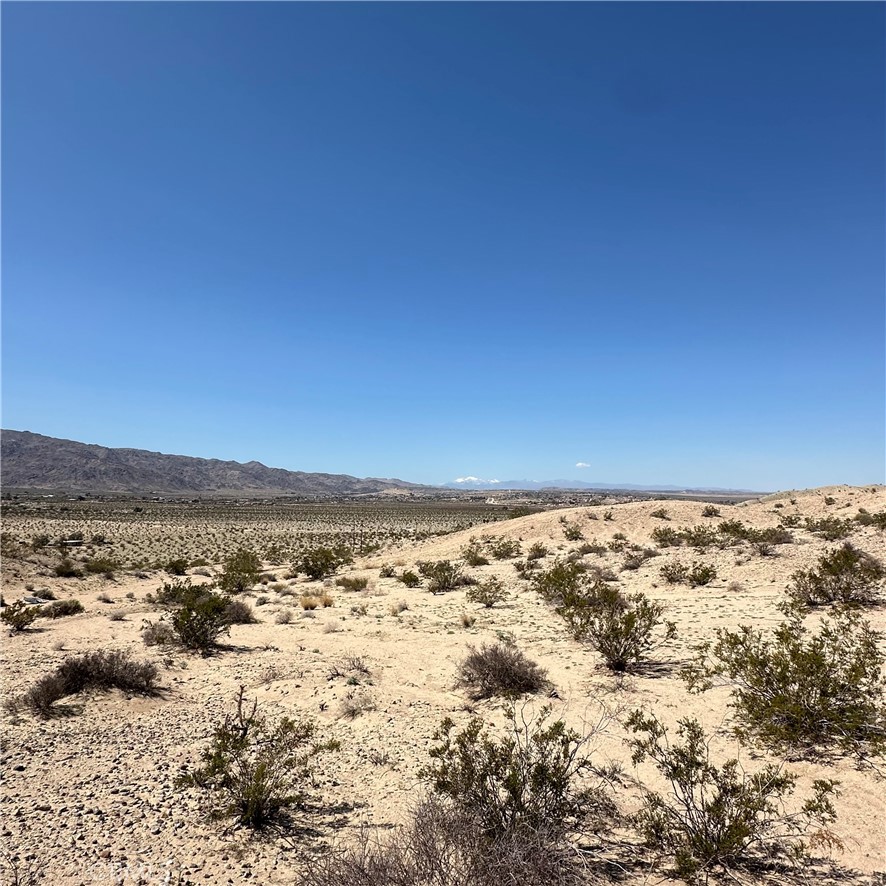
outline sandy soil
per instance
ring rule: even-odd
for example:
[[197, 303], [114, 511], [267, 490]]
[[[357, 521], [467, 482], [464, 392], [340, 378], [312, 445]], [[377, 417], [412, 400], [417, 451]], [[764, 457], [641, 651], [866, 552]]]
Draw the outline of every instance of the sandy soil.
[[[2, 842], [21, 873], [34, 863], [43, 865], [44, 883], [60, 884], [188, 882], [206, 884], [291, 882], [305, 846], [350, 839], [361, 825], [385, 827], [402, 820], [423, 789], [419, 776], [436, 728], [445, 715], [465, 724], [474, 710], [493, 724], [502, 721], [501, 701], [471, 702], [454, 685], [457, 664], [469, 645], [493, 640], [506, 631], [524, 652], [548, 669], [557, 698], [528, 700], [529, 709], [546, 702], [578, 729], [590, 727], [603, 706], [621, 712], [645, 706], [670, 725], [686, 714], [698, 717], [714, 734], [712, 750], [716, 760], [738, 755], [750, 769], [770, 758], [740, 747], [729, 731], [726, 690], [691, 696], [674, 672], [696, 642], [711, 638], [717, 627], [771, 627], [781, 619], [776, 607], [792, 574], [837, 545], [797, 528], [794, 544], [780, 546], [773, 557], [759, 557], [746, 545], [698, 553], [684, 548], [666, 549], [635, 571], [619, 571], [624, 554], [588, 555], [585, 562], [613, 568], [624, 591], [642, 591], [665, 604], [679, 637], [662, 657], [662, 673], [615, 680], [601, 669], [598, 654], [572, 640], [562, 619], [520, 578], [511, 559], [469, 570], [478, 577], [498, 575], [511, 593], [507, 601], [489, 610], [466, 602], [463, 589], [436, 596], [378, 575], [382, 563], [396, 564], [398, 573], [423, 559], [456, 558], [470, 537], [501, 536], [519, 540], [524, 552], [538, 540], [552, 551], [545, 564], [579, 545], [565, 540], [562, 517], [581, 526], [585, 541], [607, 544], [617, 532], [646, 547], [656, 526], [686, 527], [733, 518], [758, 527], [777, 525], [780, 515], [853, 517], [860, 507], [875, 512], [886, 510], [886, 488], [831, 488], [779, 494], [737, 506], [719, 505], [721, 517], [702, 517], [703, 502], [644, 502], [547, 512], [376, 553], [341, 574], [371, 578], [364, 593], [331, 588], [335, 606], [306, 614], [297, 599], [263, 587], [250, 594], [260, 624], [233, 627], [226, 649], [208, 659], [142, 645], [142, 621], [159, 615], [143, 598], [162, 584], [165, 576], [67, 579], [27, 573], [3, 586], [7, 604], [24, 595], [25, 582], [83, 602], [86, 613], [57, 621], [39, 620], [31, 631], [2, 639], [3, 697], [14, 696], [70, 654], [100, 648], [126, 648], [162, 666], [162, 693], [148, 699], [115, 693], [78, 699], [77, 714], [46, 721], [3, 712]], [[200, 793], [174, 787], [176, 773], [195, 760], [241, 685], [270, 713], [294, 712], [316, 718], [323, 736], [341, 739], [341, 749], [318, 759], [314, 808], [303, 816], [306, 829], [296, 840], [259, 839], [202, 818]], [[837, 778], [841, 784], [836, 828], [846, 848], [833, 858], [846, 872], [847, 882], [873, 883], [886, 868], [886, 781], [871, 770], [843, 757], [831, 762], [792, 761], [788, 766], [800, 775], [796, 798], [803, 797], [814, 778]], [[706, 587], [669, 586], [659, 576], [661, 566], [670, 560], [701, 561], [715, 565], [719, 576]], [[655, 787], [656, 775], [649, 767], [631, 768], [622, 728], [614, 721], [595, 740], [596, 758], [623, 760], [628, 772]], [[348, 653], [366, 657], [372, 672], [358, 687], [330, 674], [330, 667]], [[853, 531], [853, 544], [886, 559], [886, 536], [871, 526]], [[342, 703], [349, 693], [363, 698], [370, 708], [352, 721], [342, 716]], [[886, 630], [886, 608], [874, 607], [867, 614], [875, 629]], [[637, 793], [625, 789], [617, 798], [626, 811], [637, 806]], [[301, 579], [285, 583], [298, 594], [321, 586]], [[275, 623], [285, 608], [293, 612], [290, 624]], [[657, 872], [635, 881], [665, 883]], [[669, 522], [650, 516], [665, 506]], [[461, 622], [465, 611], [476, 618], [469, 628]], [[409, 608], [394, 615], [400, 600]]]

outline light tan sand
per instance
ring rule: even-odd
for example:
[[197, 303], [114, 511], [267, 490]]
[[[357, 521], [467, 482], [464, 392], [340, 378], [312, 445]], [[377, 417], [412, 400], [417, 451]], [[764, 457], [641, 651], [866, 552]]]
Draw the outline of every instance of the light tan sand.
[[[700, 502], [645, 502], [546, 512], [377, 553], [343, 572], [372, 579], [367, 593], [334, 588], [335, 606], [306, 617], [295, 598], [258, 588], [270, 601], [255, 610], [262, 623], [232, 628], [229, 649], [207, 659], [142, 646], [142, 620], [159, 616], [142, 598], [159, 587], [165, 576], [73, 579], [31, 578], [37, 589], [51, 587], [59, 598], [75, 596], [87, 607], [84, 615], [36, 623], [37, 630], [2, 639], [4, 696], [19, 692], [70, 654], [98, 648], [125, 648], [161, 664], [163, 692], [157, 699], [127, 698], [119, 693], [86, 698], [78, 715], [46, 721], [3, 713], [2, 843], [24, 869], [28, 859], [45, 862], [45, 882], [53, 884], [167, 882], [272, 884], [290, 882], [300, 854], [279, 840], [258, 841], [200, 818], [200, 794], [173, 786], [180, 767], [193, 763], [241, 685], [270, 712], [306, 714], [317, 719], [324, 736], [340, 738], [342, 749], [318, 759], [317, 810], [305, 818], [319, 834], [301, 841], [348, 840], [362, 824], [385, 826], [402, 820], [423, 789], [419, 776], [435, 729], [445, 715], [466, 723], [471, 705], [454, 684], [456, 666], [468, 645], [489, 641], [506, 631], [523, 651], [547, 668], [559, 697], [529, 701], [530, 708], [546, 702], [578, 729], [598, 718], [601, 704], [624, 711], [646, 706], [671, 726], [682, 716], [696, 716], [711, 730], [727, 725], [727, 694], [723, 689], [692, 697], [674, 672], [659, 676], [632, 676], [619, 683], [600, 669], [598, 655], [570, 638], [563, 621], [518, 576], [511, 559], [471, 570], [477, 577], [499, 575], [511, 593], [509, 600], [489, 610], [466, 603], [463, 589], [436, 596], [377, 575], [382, 563], [399, 563], [398, 573], [421, 559], [456, 558], [470, 537], [503, 536], [520, 540], [524, 552], [537, 540], [562, 556], [578, 544], [564, 540], [561, 516], [580, 525], [586, 541], [608, 542], [617, 531], [648, 547], [655, 526], [684, 527], [734, 518], [758, 527], [777, 525], [779, 514], [854, 516], [860, 506], [872, 512], [886, 510], [886, 489], [837, 487], [777, 495], [736, 506], [720, 505], [720, 518], [703, 518]], [[837, 545], [795, 529], [796, 543], [777, 548], [777, 557], [758, 557], [746, 546], [698, 553], [684, 548], [664, 550], [636, 571], [619, 572], [619, 586], [663, 601], [680, 635], [665, 657], [678, 665], [696, 642], [711, 638], [717, 627], [771, 627], [781, 619], [776, 607], [792, 574]], [[861, 884], [886, 867], [886, 780], [844, 757], [833, 763], [790, 762], [800, 777], [796, 798], [802, 797], [816, 777], [841, 781], [837, 827], [846, 849], [834, 858]], [[330, 666], [348, 652], [366, 657], [372, 669], [371, 685], [361, 686], [376, 706], [352, 721], [341, 717], [341, 702], [355, 688], [329, 675]], [[670, 560], [714, 563], [719, 575], [709, 586], [692, 589], [664, 584], [658, 570]], [[649, 767], [631, 768], [622, 728], [615, 723], [596, 741], [597, 757], [624, 760], [628, 773], [656, 786], [656, 775]], [[725, 727], [716, 733], [711, 746], [716, 760], [738, 755], [751, 769], [768, 758], [740, 747]], [[850, 540], [877, 557], [886, 556], [883, 532], [859, 527]], [[474, 710], [493, 723], [502, 722], [501, 702], [473, 704]], [[609, 553], [586, 561], [619, 570], [624, 555]], [[26, 576], [3, 588], [7, 603], [23, 595]], [[866, 613], [876, 629], [886, 630], [886, 609], [877, 606]], [[624, 809], [636, 808], [636, 792], [618, 794]], [[321, 586], [300, 579], [290, 583], [298, 593]], [[293, 623], [275, 624], [275, 615], [290, 607]], [[663, 506], [670, 513], [668, 524], [649, 515]], [[388, 610], [401, 599], [410, 607], [397, 617]], [[466, 610], [477, 618], [468, 630], [459, 619]], [[126, 613], [123, 622], [108, 619], [115, 609]], [[109, 593], [115, 603], [98, 602], [100, 593]], [[644, 882], [663, 882], [658, 873]], [[366, 615], [351, 612], [365, 604]]]

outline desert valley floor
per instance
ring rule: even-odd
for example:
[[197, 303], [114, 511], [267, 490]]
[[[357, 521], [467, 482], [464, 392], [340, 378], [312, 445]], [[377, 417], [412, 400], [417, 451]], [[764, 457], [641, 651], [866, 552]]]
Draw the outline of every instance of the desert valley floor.
[[[472, 701], [456, 684], [456, 668], [470, 646], [507, 637], [548, 671], [554, 694], [527, 697], [518, 704], [527, 714], [545, 704], [580, 732], [599, 721], [604, 710], [615, 715], [593, 741], [595, 759], [622, 761], [627, 776], [663, 788], [651, 764], [632, 766], [620, 718], [637, 707], [653, 711], [670, 727], [683, 716], [696, 716], [713, 736], [711, 751], [716, 762], [737, 755], [749, 769], [775, 757], [738, 744], [731, 731], [727, 688], [691, 695], [677, 673], [697, 643], [713, 638], [716, 628], [771, 628], [784, 619], [777, 607], [795, 570], [811, 568], [821, 555], [841, 545], [805, 528], [804, 518], [854, 518], [859, 511], [886, 511], [884, 487], [835, 487], [778, 494], [736, 505], [718, 504], [719, 516], [703, 516], [704, 501], [643, 501], [544, 511], [419, 541], [387, 545], [320, 583], [289, 575], [289, 564], [264, 564], [269, 577], [242, 596], [253, 606], [258, 623], [233, 626], [219, 653], [205, 658], [165, 646], [145, 646], [140, 635], [144, 622], [162, 614], [144, 598], [170, 579], [162, 571], [118, 570], [113, 577], [58, 578], [48, 557], [5, 555], [3, 593], [6, 604], [50, 590], [57, 599], [77, 598], [86, 610], [69, 618], [43, 619], [14, 636], [2, 631], [3, 698], [14, 698], [68, 655], [96, 649], [126, 649], [161, 666], [161, 692], [149, 698], [113, 692], [78, 698], [71, 715], [39, 720], [26, 711], [3, 710], [2, 838], [8, 882], [34, 868], [48, 884], [149, 883], [291, 883], [306, 856], [328, 844], [344, 845], [366, 826], [391, 834], [426, 788], [420, 776], [439, 723], [447, 716], [464, 726], [473, 713], [500, 727], [506, 703], [499, 699]], [[252, 837], [249, 832], [205, 819], [201, 792], [174, 784], [178, 772], [194, 763], [242, 685], [269, 716], [295, 712], [315, 719], [322, 738], [337, 739], [341, 747], [318, 758], [310, 806], [300, 813], [301, 831], [288, 837]], [[601, 667], [598, 654], [572, 638], [564, 621], [514, 567], [536, 541], [548, 549], [542, 568], [590, 543], [607, 549], [580, 555], [585, 564], [614, 572], [612, 580], [627, 593], [641, 591], [666, 605], [665, 617], [676, 623], [678, 637], [654, 656], [660, 668], [616, 679]], [[884, 883], [886, 867], [886, 780], [883, 766], [839, 757], [788, 761], [799, 777], [795, 798], [803, 797], [814, 779], [833, 778], [840, 782], [835, 826], [844, 848], [818, 861], [805, 882]], [[409, 589], [395, 577], [424, 560], [461, 559], [465, 544], [491, 536], [519, 541], [521, 555], [465, 570], [479, 578], [498, 576], [509, 595], [490, 609], [466, 601], [464, 588], [432, 595], [425, 584]], [[793, 541], [762, 557], [751, 545], [657, 548], [652, 533], [658, 527], [684, 528], [736, 519], [752, 527], [773, 527], [794, 515]], [[660, 568], [669, 561], [712, 564], [717, 577], [696, 588], [664, 582]], [[886, 555], [886, 534], [875, 526], [855, 524], [846, 540], [878, 559]], [[664, 871], [639, 865], [624, 874], [622, 883], [670, 883]], [[637, 568], [623, 569], [626, 544], [657, 550]], [[624, 812], [637, 808], [640, 793], [628, 783], [614, 794]], [[361, 656], [370, 674], [333, 673], [345, 656]], [[322, 591], [334, 598], [328, 607], [302, 610], [301, 595]], [[886, 608], [878, 604], [864, 611], [875, 630], [886, 631]], [[194, 581], [206, 581], [221, 570], [218, 563], [189, 571]], [[346, 576], [368, 578], [365, 590], [350, 590], [334, 582]], [[579, 528], [581, 539], [566, 540], [564, 527]], [[15, 537], [18, 523], [5, 520], [4, 531]], [[384, 564], [394, 567], [395, 576], [380, 577]]]

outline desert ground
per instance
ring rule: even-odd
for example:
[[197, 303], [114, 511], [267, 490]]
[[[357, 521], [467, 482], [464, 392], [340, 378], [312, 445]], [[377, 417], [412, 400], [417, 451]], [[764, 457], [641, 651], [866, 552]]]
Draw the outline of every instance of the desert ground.
[[[3, 698], [12, 701], [69, 655], [100, 649], [125, 649], [160, 666], [160, 690], [149, 698], [115, 691], [72, 699], [65, 716], [42, 719], [10, 704], [2, 712], [2, 833], [6, 882], [66, 884], [132, 883], [259, 884], [291, 883], [312, 852], [349, 843], [365, 828], [389, 835], [428, 788], [420, 774], [444, 716], [463, 726], [477, 713], [494, 728], [502, 726], [506, 701], [496, 698], [475, 702], [456, 683], [457, 667], [469, 647], [506, 638], [547, 670], [554, 693], [523, 698], [518, 705], [527, 717], [544, 704], [580, 732], [605, 723], [592, 739], [594, 759], [620, 761], [627, 776], [613, 796], [624, 813], [637, 809], [641, 796], [632, 779], [664, 789], [651, 763], [632, 766], [622, 719], [631, 709], [653, 710], [668, 727], [687, 715], [698, 718], [711, 736], [711, 759], [739, 758], [748, 769], [780, 758], [740, 743], [732, 732], [727, 688], [691, 695], [677, 672], [698, 642], [713, 639], [716, 628], [771, 628], [784, 619], [777, 607], [793, 575], [847, 540], [872, 556], [886, 560], [886, 534], [875, 526], [853, 523], [845, 539], [828, 541], [802, 521], [886, 511], [886, 488], [877, 486], [784, 492], [736, 505], [717, 504], [718, 515], [704, 516], [701, 501], [640, 501], [551, 510], [491, 523], [467, 519], [467, 528], [423, 538], [390, 539], [322, 582], [290, 575], [288, 562], [270, 562], [259, 532], [214, 536], [204, 552], [180, 520], [173, 527], [182, 544], [166, 553], [209, 560], [186, 571], [196, 583], [219, 575], [223, 551], [250, 544], [265, 557], [262, 581], [240, 596], [251, 604], [259, 623], [234, 625], [217, 653], [203, 658], [171, 646], [145, 646], [142, 625], [163, 615], [146, 597], [170, 580], [138, 538], [127, 536], [124, 562], [143, 560], [141, 567], [114, 569], [113, 576], [57, 577], [52, 568], [59, 555], [51, 548], [33, 551], [23, 545], [36, 533], [65, 534], [74, 526], [44, 527], [37, 521], [5, 520], [3, 595], [7, 605], [24, 598], [78, 599], [86, 611], [63, 619], [42, 619], [14, 635], [3, 629]], [[318, 757], [309, 805], [298, 812], [299, 827], [290, 833], [255, 836], [248, 829], [206, 819], [203, 792], [175, 785], [176, 774], [195, 764], [219, 721], [230, 711], [241, 686], [269, 717], [286, 714], [313, 718], [323, 739], [338, 739], [339, 747]], [[605, 670], [596, 651], [574, 640], [563, 620], [514, 566], [535, 542], [548, 548], [540, 568], [573, 554], [629, 594], [639, 591], [666, 606], [665, 617], [676, 624], [677, 638], [652, 655], [659, 667], [618, 677]], [[799, 802], [817, 778], [839, 780], [836, 831], [844, 848], [819, 854], [805, 882], [882, 883], [886, 877], [886, 782], [883, 764], [837, 755], [787, 760], [785, 765], [800, 776], [793, 802]], [[467, 601], [465, 587], [433, 595], [425, 583], [409, 589], [397, 577], [421, 561], [460, 560], [466, 544], [491, 538], [515, 540], [521, 554], [464, 570], [479, 579], [498, 576], [509, 595], [490, 609]], [[778, 526], [787, 516], [793, 540], [762, 555], [751, 545], [658, 548], [652, 531], [664, 526], [677, 529], [737, 520], [757, 528]], [[717, 577], [702, 587], [666, 583], [659, 572], [669, 561], [715, 566]], [[667, 867], [649, 863], [623, 870], [622, 883], [668, 883]], [[623, 568], [631, 544], [657, 551], [634, 570]], [[886, 607], [873, 605], [864, 611], [875, 630], [886, 631]], [[112, 545], [117, 524], [97, 520], [84, 535], [104, 534]], [[332, 605], [303, 610], [301, 596], [326, 593]], [[342, 664], [350, 656], [361, 657], [369, 673], [349, 673]], [[341, 577], [369, 579], [363, 591], [336, 585]], [[636, 837], [625, 833], [628, 857], [643, 858]], [[743, 882], [780, 882], [764, 875]]]

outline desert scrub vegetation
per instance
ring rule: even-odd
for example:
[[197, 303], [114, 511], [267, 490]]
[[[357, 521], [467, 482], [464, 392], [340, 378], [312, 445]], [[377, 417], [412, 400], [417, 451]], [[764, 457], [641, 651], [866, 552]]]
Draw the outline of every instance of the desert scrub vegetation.
[[494, 559], [499, 560], [513, 559], [521, 555], [521, 546], [518, 540], [495, 536], [491, 536], [486, 540], [487, 548]]
[[353, 562], [353, 557], [350, 550], [342, 546], [334, 547], [319, 547], [308, 550], [293, 564], [293, 568], [298, 572], [304, 573], [310, 580], [319, 580], [335, 574], [340, 568]]
[[498, 642], [494, 644], [484, 644], [478, 649], [469, 645], [467, 655], [458, 666], [457, 686], [466, 687], [472, 699], [479, 700], [496, 696], [513, 697], [525, 694], [534, 694], [549, 690], [551, 686], [545, 670], [510, 643]]
[[201, 754], [201, 765], [185, 772], [179, 779], [178, 785], [196, 787], [206, 792], [210, 799], [211, 813], [218, 818], [232, 816], [242, 825], [255, 829], [261, 829], [274, 824], [286, 811], [304, 802], [304, 789], [309, 783], [317, 755], [328, 747], [315, 741], [316, 725], [310, 720], [284, 717], [274, 722], [258, 711], [258, 702], [247, 703], [241, 686], [235, 707], [215, 729], [209, 745]]
[[686, 584], [691, 587], [695, 587], [707, 585], [717, 577], [717, 571], [714, 566], [700, 562], [694, 562], [689, 566], [679, 562], [672, 562], [663, 565], [660, 570], [661, 577], [670, 584]]
[[55, 619], [69, 616], [81, 613], [85, 611], [83, 606], [77, 599], [65, 599], [51, 602], [40, 607], [39, 614], [41, 618]]
[[408, 588], [414, 588], [420, 585], [421, 579], [418, 574], [411, 570], [405, 570], [399, 577], [399, 581]]
[[369, 586], [369, 579], [366, 577], [340, 577], [335, 582], [336, 586], [341, 587], [350, 591], [363, 591]]
[[98, 557], [96, 558], [90, 558], [84, 561], [84, 568], [87, 573], [103, 575], [106, 579], [112, 579], [115, 573], [120, 567], [119, 562], [113, 559], [105, 557]]
[[571, 632], [577, 640], [591, 645], [601, 656], [606, 667], [615, 672], [635, 670], [647, 660], [651, 653], [677, 637], [674, 623], [663, 620], [664, 607], [641, 593], [626, 595], [616, 588], [602, 581], [596, 581], [582, 593], [560, 605], [558, 610], [569, 626]]
[[437, 561], [421, 561], [416, 564], [421, 575], [428, 580], [428, 590], [435, 594], [447, 592], [471, 583], [471, 579], [464, 574], [460, 565], [448, 560], [441, 560]]
[[468, 587], [465, 593], [467, 602], [482, 604], [485, 608], [491, 608], [497, 603], [502, 602], [508, 598], [508, 594], [501, 580], [493, 576], [483, 581]]
[[44, 676], [24, 693], [20, 702], [35, 715], [48, 718], [56, 712], [55, 703], [64, 698], [86, 691], [109, 691], [115, 688], [126, 692], [150, 695], [155, 691], [158, 674], [156, 666], [150, 662], [133, 660], [128, 651], [114, 651], [98, 650], [77, 656], [69, 656], [52, 672]]
[[254, 551], [246, 549], [240, 549], [229, 556], [224, 560], [222, 573], [218, 581], [220, 588], [227, 593], [241, 593], [252, 587], [258, 582], [262, 569], [261, 561]]
[[849, 535], [854, 531], [855, 527], [852, 520], [838, 518], [830, 516], [818, 519], [805, 518], [805, 528], [811, 533], [819, 536], [829, 541], [841, 540]]
[[20, 633], [29, 628], [40, 615], [41, 607], [27, 604], [20, 600], [4, 607], [0, 613], [0, 621], [10, 628], [10, 633]]
[[731, 705], [736, 722], [735, 731], [741, 738], [753, 740], [777, 752], [807, 753], [835, 749], [860, 755], [886, 751], [886, 706], [884, 702], [883, 654], [879, 646], [881, 637], [856, 610], [838, 609], [812, 633], [804, 624], [802, 609], [785, 607], [786, 618], [770, 635], [744, 625], [736, 631], [721, 628], [716, 631], [716, 640], [696, 646], [694, 660], [681, 671], [690, 692], [702, 692], [719, 683], [732, 687]]
[[[211, 584], [192, 585], [189, 579], [165, 584], [153, 599], [168, 611], [167, 623], [178, 644], [187, 650], [205, 655], [210, 654], [218, 645], [219, 637], [230, 632], [230, 625], [236, 623], [253, 623], [255, 619], [249, 606], [228, 596], [215, 593]], [[159, 636], [163, 633], [156, 633], [151, 622], [147, 622], [143, 630], [143, 640], [146, 632], [149, 637]]]
[[813, 607], [834, 604], [865, 605], [877, 602], [886, 571], [879, 560], [848, 543], [820, 557], [815, 568], [808, 570], [799, 570], [792, 574], [788, 594], [793, 600], [806, 607]]
[[706, 505], [702, 511], [702, 517], [719, 517], [721, 514], [720, 510], [714, 505]]
[[70, 558], [64, 557], [60, 561], [53, 569], [54, 573], [57, 577], [70, 578], [82, 578], [83, 572], [80, 568], [76, 566]]
[[585, 537], [579, 523], [564, 521], [563, 528], [564, 538], [568, 541], [580, 541]]
[[695, 719], [682, 719], [676, 732], [683, 743], [671, 744], [665, 727], [654, 717], [635, 711], [626, 722], [634, 737], [629, 740], [635, 765], [648, 757], [671, 786], [666, 796], [644, 789], [644, 806], [632, 819], [650, 849], [673, 860], [676, 874], [688, 882], [707, 881], [706, 873], [719, 868], [725, 872], [777, 857], [801, 860], [808, 849], [807, 834], [818, 845], [836, 846], [840, 843], [829, 829], [837, 816], [832, 801], [838, 784], [829, 780], [815, 781], [811, 795], [797, 811], [789, 812], [784, 801], [794, 791], [796, 776], [771, 763], [752, 773], [743, 772], [735, 758], [718, 767], [711, 762], [705, 732]]
[[536, 542], [531, 545], [526, 555], [526, 561], [529, 562], [535, 561], [545, 558], [549, 553], [548, 549], [542, 542]]
[[474, 718], [458, 733], [450, 717], [444, 720], [434, 737], [438, 744], [430, 750], [431, 764], [420, 774], [430, 781], [433, 791], [453, 808], [473, 818], [488, 841], [527, 831], [547, 834], [552, 840], [572, 834], [586, 827], [591, 819], [597, 826], [612, 815], [612, 807], [599, 780], [590, 778], [598, 773], [586, 752], [588, 739], [569, 729], [563, 720], [550, 721], [550, 707], [544, 707], [536, 718], [527, 718], [509, 709], [505, 735], [499, 738], [487, 731], [481, 717]]
[[489, 561], [488, 557], [484, 554], [482, 546], [478, 538], [472, 537], [467, 544], [463, 546], [460, 553], [462, 558], [466, 565], [473, 567], [488, 565]]

